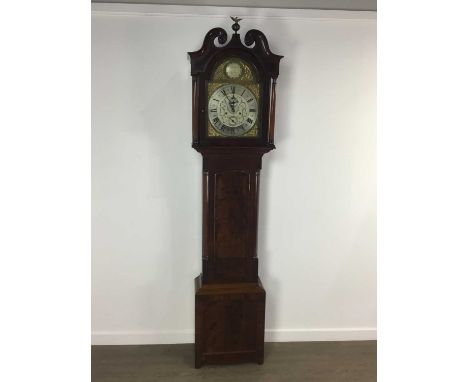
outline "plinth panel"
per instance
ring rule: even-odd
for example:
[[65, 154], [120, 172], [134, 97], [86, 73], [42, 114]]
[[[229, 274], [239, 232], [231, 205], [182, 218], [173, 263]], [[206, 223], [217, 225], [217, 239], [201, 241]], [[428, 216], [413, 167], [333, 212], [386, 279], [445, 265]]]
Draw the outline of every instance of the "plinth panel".
[[255, 283], [217, 284], [201, 285], [201, 276], [196, 279], [195, 318], [195, 344], [196, 352], [195, 367], [200, 367], [205, 363], [216, 364], [247, 362], [263, 363], [264, 333], [265, 292], [259, 280]]

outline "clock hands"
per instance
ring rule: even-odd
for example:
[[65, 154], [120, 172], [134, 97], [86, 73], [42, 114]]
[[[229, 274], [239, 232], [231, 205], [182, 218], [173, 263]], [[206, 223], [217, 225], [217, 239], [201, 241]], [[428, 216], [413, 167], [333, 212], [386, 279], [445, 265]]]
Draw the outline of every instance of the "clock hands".
[[228, 99], [229, 105], [232, 113], [236, 112], [235, 111], [235, 106], [237, 102], [238, 104], [238, 100], [235, 97], [233, 93], [231, 97], [232, 98], [227, 97]]

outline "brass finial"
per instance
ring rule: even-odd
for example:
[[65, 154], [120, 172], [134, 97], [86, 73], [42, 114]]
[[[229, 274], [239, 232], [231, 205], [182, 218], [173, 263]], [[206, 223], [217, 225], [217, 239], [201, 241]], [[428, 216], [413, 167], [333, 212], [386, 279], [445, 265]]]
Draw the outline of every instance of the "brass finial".
[[239, 29], [240, 29], [240, 25], [238, 23], [243, 19], [236, 17], [231, 17], [233, 16], [229, 17], [234, 21], [234, 25], [233, 23], [232, 28], [234, 31], [236, 35]]

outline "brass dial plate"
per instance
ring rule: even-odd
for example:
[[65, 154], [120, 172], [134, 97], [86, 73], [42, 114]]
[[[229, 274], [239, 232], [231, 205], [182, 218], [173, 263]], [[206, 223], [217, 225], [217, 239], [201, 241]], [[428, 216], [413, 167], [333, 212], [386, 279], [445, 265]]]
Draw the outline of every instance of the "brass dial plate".
[[[245, 61], [236, 57], [226, 59], [219, 63], [213, 73], [211, 80], [207, 85], [207, 132], [207, 137], [257, 137], [259, 134], [259, 129], [261, 114], [261, 104], [260, 96], [261, 92], [260, 85], [257, 81], [257, 77], [254, 69]], [[210, 107], [210, 101], [215, 93], [220, 89], [227, 86], [234, 86], [238, 85], [240, 92], [245, 88], [255, 97], [255, 102], [252, 102], [250, 110], [256, 109], [255, 113], [253, 111], [247, 116], [245, 116], [245, 121], [241, 119], [239, 121], [245, 122], [244, 128], [245, 132], [242, 133], [243, 130], [232, 131], [232, 127], [226, 122], [224, 133], [222, 133], [223, 129], [218, 126], [213, 125], [215, 117], [214, 107], [211, 103], [211, 110]], [[255, 114], [255, 120], [253, 124], [249, 123], [248, 117], [252, 120]], [[242, 99], [236, 95], [233, 97], [238, 99], [242, 106]], [[233, 121], [233, 126], [238, 124]], [[233, 114], [235, 110], [231, 110]], [[228, 112], [229, 116], [232, 114]]]

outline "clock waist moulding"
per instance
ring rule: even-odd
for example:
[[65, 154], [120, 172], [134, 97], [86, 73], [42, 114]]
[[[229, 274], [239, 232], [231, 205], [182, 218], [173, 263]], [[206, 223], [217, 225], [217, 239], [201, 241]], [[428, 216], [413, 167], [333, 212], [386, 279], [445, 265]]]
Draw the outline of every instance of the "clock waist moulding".
[[200, 368], [204, 364], [251, 362], [263, 363], [264, 353], [265, 291], [258, 276], [257, 243], [257, 230], [260, 170], [263, 155], [274, 148], [275, 100], [275, 88], [281, 56], [271, 53], [265, 34], [254, 29], [247, 32], [243, 44], [238, 33], [240, 19], [232, 17], [234, 33], [228, 43], [226, 30], [219, 28], [211, 29], [205, 36], [202, 47], [197, 51], [189, 52], [193, 82], [192, 93], [192, 147], [203, 155], [203, 193], [202, 274], [195, 279], [195, 367]]

